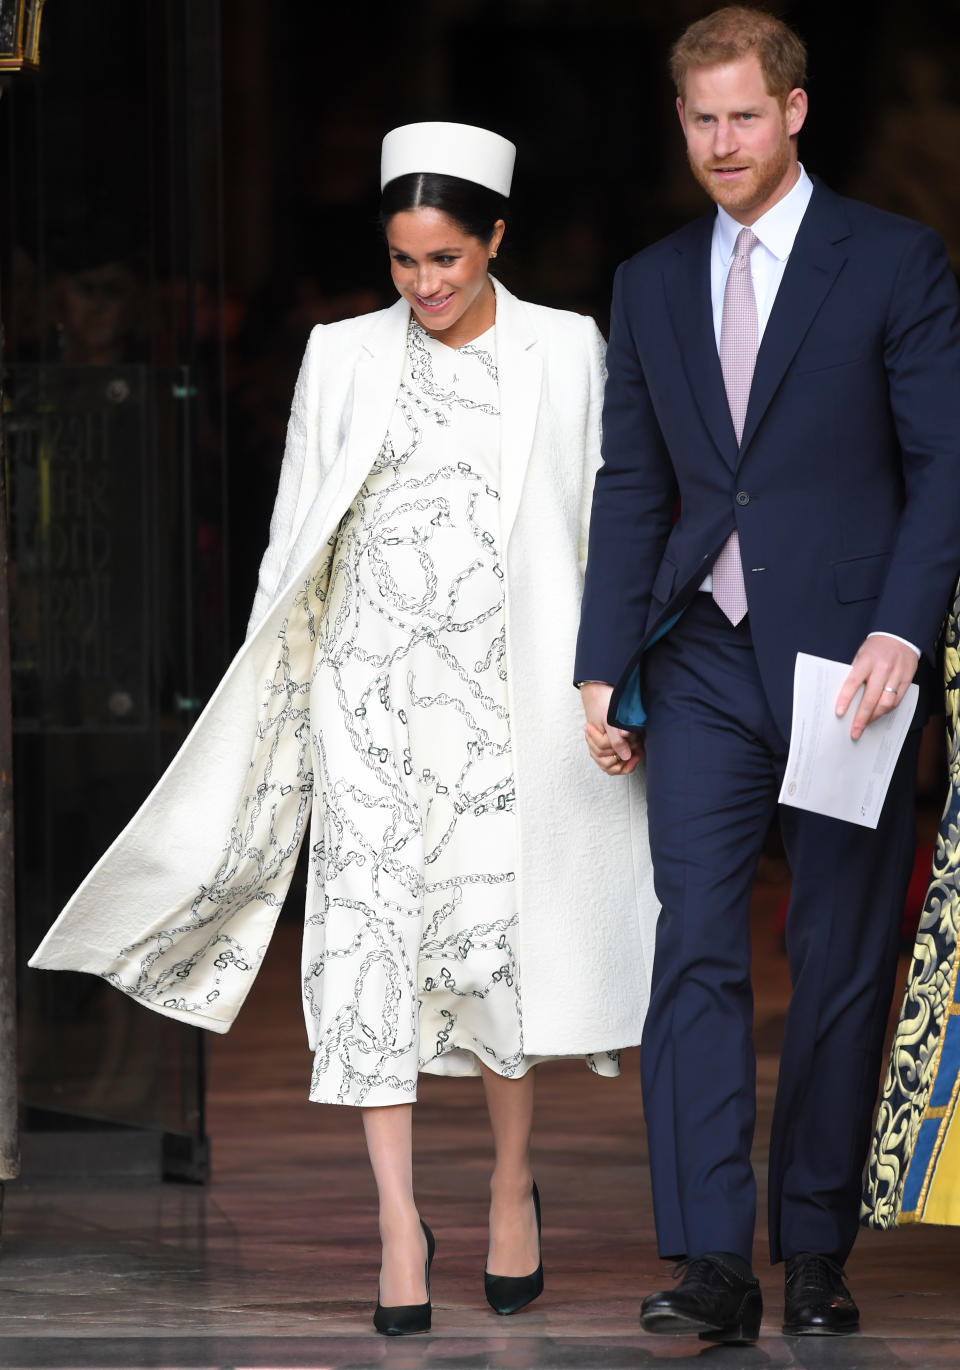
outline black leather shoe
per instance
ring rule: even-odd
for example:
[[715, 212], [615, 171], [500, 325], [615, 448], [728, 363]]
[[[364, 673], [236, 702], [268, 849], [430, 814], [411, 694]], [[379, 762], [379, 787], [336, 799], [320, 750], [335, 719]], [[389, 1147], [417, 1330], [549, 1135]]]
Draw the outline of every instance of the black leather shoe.
[[432, 1231], [421, 1219], [421, 1226], [427, 1243], [427, 1257], [425, 1265], [425, 1281], [427, 1301], [419, 1305], [382, 1306], [378, 1299], [373, 1319], [374, 1328], [379, 1333], [389, 1336], [407, 1335], [426, 1332], [431, 1329], [430, 1270], [435, 1251], [435, 1241]]
[[718, 1255], [705, 1255], [683, 1263], [683, 1277], [675, 1288], [650, 1295], [642, 1302], [640, 1324], [646, 1332], [671, 1335], [697, 1335], [704, 1340], [728, 1343], [755, 1342], [759, 1336], [762, 1314], [762, 1298], [758, 1281], [752, 1276], [748, 1279], [739, 1274]]
[[830, 1258], [813, 1254], [802, 1253], [787, 1260], [785, 1270], [785, 1301], [783, 1331], [784, 1335], [849, 1335], [859, 1331], [859, 1310], [845, 1285], [843, 1269]]
[[[488, 1303], [495, 1312], [504, 1316], [515, 1313], [539, 1297], [544, 1288], [542, 1254], [537, 1268], [531, 1275], [520, 1277], [496, 1276], [484, 1271], [484, 1290]], [[539, 1193], [534, 1182], [532, 1193], [537, 1225], [539, 1252], [541, 1231], [541, 1213]]]

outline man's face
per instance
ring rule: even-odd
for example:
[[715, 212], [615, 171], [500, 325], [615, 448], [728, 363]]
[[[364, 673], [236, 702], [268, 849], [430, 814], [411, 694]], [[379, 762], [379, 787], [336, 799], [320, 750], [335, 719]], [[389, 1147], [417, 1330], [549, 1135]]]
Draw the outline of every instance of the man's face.
[[790, 141], [801, 129], [807, 110], [806, 93], [798, 89], [791, 91], [783, 103], [768, 93], [758, 59], [754, 55], [719, 66], [690, 68], [686, 75], [685, 96], [676, 103], [687, 144], [688, 158], [695, 177], [713, 199], [742, 224], [752, 224], [791, 189], [797, 178], [796, 144]]

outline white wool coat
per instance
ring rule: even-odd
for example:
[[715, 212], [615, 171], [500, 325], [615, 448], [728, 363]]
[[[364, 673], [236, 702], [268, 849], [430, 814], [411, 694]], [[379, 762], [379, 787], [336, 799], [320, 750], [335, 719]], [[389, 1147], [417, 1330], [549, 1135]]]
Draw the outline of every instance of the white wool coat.
[[[296, 386], [276, 504], [247, 638], [178, 754], [149, 797], [72, 898], [30, 961], [31, 966], [97, 974], [160, 1013], [222, 1033], [232, 1024], [261, 963], [318, 797], [313, 794], [309, 717], [309, 686], [317, 604], [332, 538], [380, 450], [402, 375], [409, 308], [402, 300], [384, 311], [313, 329]], [[572, 676], [589, 508], [599, 451], [603, 340], [592, 319], [519, 301], [496, 282], [501, 418], [501, 539], [506, 548], [505, 583], [507, 668], [519, 838], [518, 908], [524, 1050], [535, 1056], [607, 1051], [639, 1042], [647, 1002], [657, 904], [653, 891], [642, 772], [611, 779], [595, 768], [584, 745], [582, 712]]]

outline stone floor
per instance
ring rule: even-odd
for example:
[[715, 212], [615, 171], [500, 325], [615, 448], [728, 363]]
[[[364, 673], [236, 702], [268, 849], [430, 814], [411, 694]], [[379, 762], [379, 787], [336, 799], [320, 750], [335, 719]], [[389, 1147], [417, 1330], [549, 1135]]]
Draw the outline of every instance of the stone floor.
[[[206, 1188], [179, 1184], [107, 1190], [8, 1186], [0, 1268], [0, 1367], [202, 1367], [418, 1370], [422, 1367], [517, 1370], [632, 1370], [652, 1366], [731, 1370], [789, 1367], [829, 1370], [960, 1367], [960, 1230], [915, 1228], [892, 1234], [863, 1233], [847, 1269], [863, 1313], [864, 1334], [853, 1339], [785, 1339], [780, 1335], [781, 1273], [769, 1269], [762, 1239], [755, 1254], [767, 1304], [763, 1333], [756, 1347], [730, 1348], [644, 1336], [636, 1322], [640, 1296], [670, 1280], [654, 1248], [635, 1052], [628, 1053], [620, 1081], [599, 1080], [572, 1062], [542, 1069], [538, 1078], [537, 1175], [543, 1199], [546, 1293], [516, 1318], [498, 1320], [482, 1297], [486, 1176], [490, 1155], [478, 1081], [424, 1080], [417, 1117], [419, 1201], [439, 1240], [433, 1275], [434, 1334], [387, 1341], [370, 1329], [377, 1270], [375, 1203], [355, 1113], [306, 1102], [308, 1063], [298, 1002], [298, 930], [282, 924], [261, 977], [234, 1031], [211, 1042], [210, 1114], [215, 1176]], [[787, 977], [772, 913], [786, 883], [777, 861], [766, 861], [754, 904], [760, 1116], [755, 1157], [761, 1183]]]

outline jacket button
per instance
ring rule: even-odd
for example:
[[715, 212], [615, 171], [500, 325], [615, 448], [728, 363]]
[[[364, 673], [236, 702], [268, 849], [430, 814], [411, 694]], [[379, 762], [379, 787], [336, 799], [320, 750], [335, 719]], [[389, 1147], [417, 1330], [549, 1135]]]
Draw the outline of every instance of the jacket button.
[[736, 495], [736, 501], [738, 505], [745, 506], [750, 503], [751, 497], [746, 491], [739, 491]]

